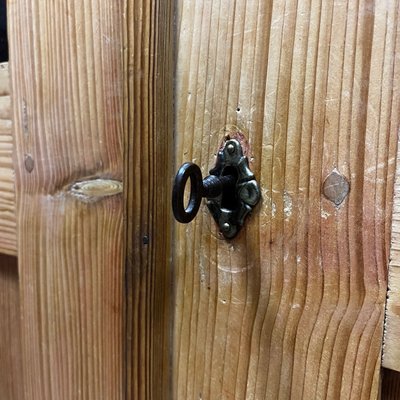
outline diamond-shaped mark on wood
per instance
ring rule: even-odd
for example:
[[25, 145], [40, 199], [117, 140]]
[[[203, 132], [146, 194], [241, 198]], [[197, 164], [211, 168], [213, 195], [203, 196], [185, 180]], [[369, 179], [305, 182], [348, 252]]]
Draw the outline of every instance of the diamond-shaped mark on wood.
[[350, 190], [350, 185], [348, 181], [345, 176], [341, 175], [338, 171], [334, 170], [325, 180], [323, 186], [323, 193], [326, 198], [331, 201], [338, 207], [344, 200], [348, 194]]

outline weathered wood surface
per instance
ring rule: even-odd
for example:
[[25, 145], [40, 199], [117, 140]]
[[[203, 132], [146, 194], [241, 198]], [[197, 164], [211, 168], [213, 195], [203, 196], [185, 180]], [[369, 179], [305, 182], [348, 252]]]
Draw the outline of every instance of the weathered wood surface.
[[[389, 269], [388, 287], [383, 344], [383, 350], [382, 365], [393, 370], [400, 371], [400, 146], [398, 146], [396, 173], [392, 222], [391, 241]], [[400, 103], [396, 105], [400, 108]]]
[[[123, 111], [123, 78], [122, 52], [123, 46], [122, 3], [113, 0], [95, 1], [38, 1], [18, 0], [9, 2], [10, 66], [12, 74], [18, 237], [18, 250], [22, 327], [22, 369], [25, 398], [30, 400], [79, 399], [123, 399], [122, 347], [123, 337], [123, 213], [124, 201], [120, 190], [111, 197], [107, 185], [122, 181], [123, 169]], [[97, 196], [75, 195], [83, 188], [79, 181], [100, 180], [104, 193], [96, 189]]]
[[128, 1], [125, 24], [126, 28], [125, 76], [129, 76], [124, 97], [125, 135], [125, 187], [127, 218], [126, 232], [127, 258], [127, 399], [160, 400], [171, 400], [171, 355], [170, 330], [173, 319], [171, 308], [173, 297], [171, 282], [171, 206], [170, 199], [173, 162], [172, 148], [173, 128], [173, 16], [173, 1], [157, 0], [140, 0], [134, 2]]
[[0, 253], [12, 255], [16, 255], [16, 227], [15, 204], [15, 187], [14, 183], [15, 177], [12, 158], [13, 154], [13, 147], [11, 113], [10, 86], [10, 81], [8, 63], [1, 63], [0, 66]]
[[[384, 312], [397, 134], [399, 125], [399, 2], [357, 1], [209, 1], [179, 0], [178, 5], [178, 49], [176, 102], [177, 164], [191, 160], [200, 164], [204, 174], [215, 163], [214, 155], [226, 131], [240, 130], [249, 138], [251, 166], [262, 187], [263, 200], [240, 235], [232, 241], [222, 241], [204, 206], [194, 223], [176, 228], [176, 313], [174, 327], [174, 399], [202, 399], [373, 399], [377, 397]], [[335, 171], [350, 183], [350, 191], [339, 206], [335, 204], [341, 196], [339, 181], [331, 180], [338, 190], [323, 185], [326, 178]]]
[[23, 376], [21, 372], [21, 351], [20, 328], [19, 297], [17, 259], [6, 255], [0, 255], [0, 367], [0, 399], [9, 400], [23, 400]]

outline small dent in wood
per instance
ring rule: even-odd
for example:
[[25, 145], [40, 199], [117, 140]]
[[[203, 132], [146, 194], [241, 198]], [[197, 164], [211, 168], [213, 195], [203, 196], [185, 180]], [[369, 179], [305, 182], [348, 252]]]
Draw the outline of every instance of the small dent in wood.
[[70, 194], [84, 202], [92, 202], [100, 200], [103, 198], [113, 196], [120, 194], [123, 190], [123, 186], [122, 182], [116, 180], [110, 179], [104, 179], [99, 178], [77, 182], [72, 185], [69, 190]]
[[326, 198], [331, 201], [337, 206], [341, 204], [347, 196], [350, 190], [350, 185], [347, 179], [335, 169], [328, 175], [328, 176], [325, 180], [323, 186], [323, 193]]
[[34, 160], [31, 155], [27, 154], [25, 156], [24, 164], [25, 168], [29, 174], [30, 173], [33, 171], [34, 167]]

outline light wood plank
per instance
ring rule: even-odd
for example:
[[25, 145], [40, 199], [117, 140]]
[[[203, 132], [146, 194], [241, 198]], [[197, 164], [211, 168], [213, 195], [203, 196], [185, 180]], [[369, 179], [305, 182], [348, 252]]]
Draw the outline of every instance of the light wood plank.
[[[210, 1], [179, 0], [178, 5], [178, 47], [176, 105], [177, 165], [192, 160], [200, 165], [204, 174], [213, 166], [216, 152], [225, 133], [239, 130], [249, 138], [251, 166], [262, 186], [263, 200], [240, 235], [232, 241], [222, 241], [205, 206], [194, 223], [176, 228], [175, 253], [177, 281], [174, 333], [174, 398], [181, 399], [373, 399], [377, 397], [385, 299], [396, 142], [399, 125], [399, 1], [271, 1], [253, 0], [233, 2], [228, 0]], [[324, 180], [336, 171], [350, 183], [350, 193], [338, 207], [323, 194]]]
[[173, 318], [171, 307], [173, 300], [171, 250], [171, 182], [173, 162], [172, 154], [173, 130], [173, 36], [173, 1], [157, 0], [127, 1], [126, 26], [125, 76], [129, 76], [125, 97], [125, 184], [127, 219], [126, 243], [127, 257], [127, 399], [171, 400], [171, 351], [170, 334]]
[[[18, 0], [9, 2], [10, 62], [12, 77], [18, 234], [18, 250], [22, 328], [22, 371], [24, 378], [24, 397], [31, 400], [78, 399], [123, 399], [122, 347], [123, 335], [123, 198], [121, 191], [109, 197], [110, 179], [121, 184], [123, 171], [122, 140], [123, 67], [122, 62], [123, 36], [123, 3], [112, 0], [96, 1], [39, 1]], [[92, 180], [103, 180], [104, 196], [96, 190], [97, 195], [90, 199], [76, 195], [82, 188], [78, 182]]]
[[2, 63], [0, 66], [0, 253], [12, 255], [16, 255], [17, 251], [16, 238], [15, 194], [15, 175], [13, 165], [13, 146], [11, 112], [10, 87], [10, 80], [8, 63]]
[[0, 398], [7, 400], [23, 400], [23, 379], [21, 357], [20, 317], [17, 262], [17, 258], [4, 255], [0, 255], [0, 366]]
[[[390, 256], [388, 289], [385, 320], [385, 325], [383, 343], [383, 350], [382, 365], [393, 370], [400, 371], [400, 161], [400, 147], [398, 144], [397, 163], [393, 210]], [[400, 108], [400, 103], [396, 105]]]

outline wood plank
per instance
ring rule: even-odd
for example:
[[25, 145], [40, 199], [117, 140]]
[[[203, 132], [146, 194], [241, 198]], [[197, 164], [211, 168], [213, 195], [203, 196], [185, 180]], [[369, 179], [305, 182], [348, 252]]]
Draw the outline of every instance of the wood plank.
[[10, 85], [10, 81], [8, 63], [2, 63], [0, 66], [0, 253], [12, 255], [16, 255], [17, 251], [16, 238], [15, 194], [15, 177], [13, 165], [13, 146], [11, 114]]
[[[388, 287], [383, 345], [382, 365], [387, 368], [398, 371], [400, 371], [400, 161], [400, 146], [398, 146], [396, 173], [393, 210], [389, 270]], [[396, 106], [400, 107], [399, 102]]]
[[[304, 399], [325, 398], [374, 399], [378, 394], [381, 345], [387, 278], [387, 267], [397, 134], [399, 126], [399, 2], [351, 1], [275, 1], [249, 0], [245, 2], [179, 0], [178, 5], [178, 47], [176, 103], [177, 164], [192, 160], [200, 165], [204, 174], [214, 165], [216, 152], [225, 133], [239, 131], [249, 138], [251, 167], [262, 186], [263, 200], [240, 235], [232, 241], [223, 241], [204, 206], [194, 223], [176, 228], [174, 260], [177, 279], [174, 336], [174, 399]], [[349, 181], [351, 191], [347, 195], [324, 184], [328, 176], [335, 187], [341, 188], [340, 179]], [[343, 194], [345, 198], [339, 206], [338, 198]]]
[[17, 258], [0, 254], [0, 355], [0, 398], [10, 400], [23, 400], [23, 376], [21, 372], [21, 351], [20, 328], [19, 296], [18, 283], [18, 279]]
[[12, 77], [18, 236], [18, 252], [22, 327], [22, 354], [25, 398], [45, 400], [56, 399], [123, 399], [122, 351], [123, 331], [123, 197], [121, 193], [123, 168], [122, 141], [123, 68], [122, 63], [123, 36], [122, 29], [123, 3], [112, 0], [96, 1], [40, 1], [17, 0], [8, 3], [10, 40], [10, 65]]
[[127, 399], [171, 400], [171, 352], [170, 333], [173, 316], [171, 310], [173, 295], [171, 280], [172, 271], [171, 254], [171, 206], [170, 202], [172, 169], [173, 107], [173, 1], [157, 0], [141, 0], [133, 2], [128, 0], [125, 24], [126, 28], [125, 76], [129, 76], [125, 97], [125, 187], [126, 199], [127, 289]]
[[382, 372], [382, 391], [380, 400], [398, 400], [400, 397], [400, 376], [399, 372], [384, 368]]

